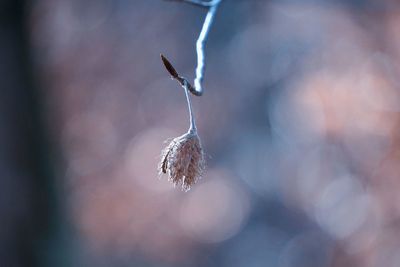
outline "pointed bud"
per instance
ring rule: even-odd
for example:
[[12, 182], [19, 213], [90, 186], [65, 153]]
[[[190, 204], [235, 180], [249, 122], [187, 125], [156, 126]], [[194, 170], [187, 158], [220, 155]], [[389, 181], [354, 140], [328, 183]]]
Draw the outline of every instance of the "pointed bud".
[[162, 61], [165, 67], [170, 74], [173, 78], [177, 79], [179, 76], [177, 72], [170, 62], [167, 59], [164, 55], [160, 54]]

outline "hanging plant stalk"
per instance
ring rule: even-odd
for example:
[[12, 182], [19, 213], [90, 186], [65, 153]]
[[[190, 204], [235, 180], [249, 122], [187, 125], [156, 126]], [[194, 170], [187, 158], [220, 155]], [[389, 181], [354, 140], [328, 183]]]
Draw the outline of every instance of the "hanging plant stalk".
[[168, 179], [176, 186], [181, 186], [182, 190], [186, 191], [190, 190], [191, 186], [196, 183], [198, 179], [200, 179], [204, 171], [205, 165], [204, 154], [198, 134], [190, 98], [187, 80], [179, 76], [177, 72], [166, 58], [162, 54], [161, 56], [162, 60], [166, 68], [173, 78], [177, 80], [182, 86], [184, 90], [188, 107], [189, 115], [189, 127], [188, 132], [178, 137], [174, 138], [162, 152], [161, 161], [159, 165], [159, 174], [168, 174]]
[[160, 175], [164, 174], [168, 175], [168, 180], [172, 182], [175, 186], [180, 186], [183, 191], [188, 191], [202, 176], [204, 172], [205, 166], [204, 154], [198, 134], [194, 116], [189, 92], [197, 96], [203, 95], [202, 81], [204, 76], [205, 64], [204, 48], [208, 33], [218, 6], [221, 0], [204, 1], [198, 0], [177, 0], [204, 7], [209, 8], [203, 26], [196, 44], [197, 59], [196, 76], [193, 87], [187, 79], [179, 75], [173, 66], [165, 56], [161, 54], [162, 61], [165, 67], [173, 79], [174, 79], [183, 87], [185, 94], [188, 107], [190, 122], [188, 132], [180, 136], [173, 139], [162, 151], [161, 160], [158, 169]]

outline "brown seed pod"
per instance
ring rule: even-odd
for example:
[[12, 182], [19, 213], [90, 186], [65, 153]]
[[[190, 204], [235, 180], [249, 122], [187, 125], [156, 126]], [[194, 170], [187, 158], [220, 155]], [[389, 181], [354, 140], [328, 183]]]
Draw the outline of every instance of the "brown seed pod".
[[188, 191], [201, 177], [204, 171], [205, 165], [204, 155], [198, 135], [194, 132], [189, 132], [181, 136], [174, 138], [162, 152], [161, 161], [158, 168], [160, 174], [164, 173], [168, 175], [168, 180], [172, 182], [176, 186], [181, 186], [183, 191]]

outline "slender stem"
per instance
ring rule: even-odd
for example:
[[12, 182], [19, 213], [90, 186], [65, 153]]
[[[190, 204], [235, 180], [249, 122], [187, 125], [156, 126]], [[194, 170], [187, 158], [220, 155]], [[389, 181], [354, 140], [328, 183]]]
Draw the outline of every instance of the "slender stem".
[[183, 86], [185, 93], [186, 98], [189, 112], [190, 123], [189, 132], [194, 133], [198, 132], [197, 131], [196, 125], [195, 123], [195, 119], [193, 113], [191, 101], [189, 93], [188, 84], [189, 83], [185, 80], [183, 84]]
[[196, 73], [196, 77], [194, 82], [194, 86], [195, 90], [200, 96], [203, 92], [202, 83], [204, 77], [205, 67], [205, 54], [204, 49], [208, 34], [215, 16], [216, 11], [221, 0], [214, 0], [216, 1], [209, 2], [210, 6], [202, 27], [201, 31], [198, 38], [196, 42], [197, 62]]
[[213, 0], [209, 1], [199, 0], [169, 0], [172, 1], [179, 1], [186, 2], [186, 3], [202, 7], [210, 7], [217, 4], [217, 3], [221, 1], [222, 0]]

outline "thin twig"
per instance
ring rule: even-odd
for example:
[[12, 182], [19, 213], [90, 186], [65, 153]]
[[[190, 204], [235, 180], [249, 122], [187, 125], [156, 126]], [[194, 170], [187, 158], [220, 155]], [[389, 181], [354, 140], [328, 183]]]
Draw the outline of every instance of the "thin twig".
[[221, 0], [217, 1], [213, 1], [216, 3], [210, 7], [205, 19], [203, 26], [198, 39], [196, 42], [197, 59], [196, 76], [194, 83], [195, 90], [201, 95], [203, 93], [202, 82], [204, 77], [205, 67], [205, 56], [204, 49], [208, 34], [216, 12], [218, 5], [221, 1]]
[[171, 78], [177, 80], [180, 84], [183, 87], [187, 87], [188, 90], [194, 94], [196, 94], [196, 92], [193, 87], [186, 78], [183, 77], [179, 75], [173, 66], [167, 58], [162, 54], [160, 54], [162, 61], [165, 67], [171, 76]]
[[[204, 78], [205, 68], [205, 45], [208, 35], [211, 26], [215, 16], [218, 6], [222, 0], [213, 0], [209, 1], [195, 0], [168, 0], [171, 1], [179, 1], [199, 6], [208, 8], [208, 12], [205, 19], [200, 33], [198, 38], [196, 42], [197, 64], [196, 71], [196, 76], [194, 82], [194, 87], [184, 78], [178, 75], [172, 65], [168, 60], [164, 61], [165, 57], [161, 56], [165, 66], [172, 76], [174, 78], [180, 82], [183, 87], [183, 81], [187, 81], [187, 89], [193, 94], [197, 96], [202, 96], [203, 92], [202, 82]], [[175, 73], [170, 71], [174, 70]], [[165, 63], [168, 62], [168, 64]]]
[[218, 4], [221, 0], [213, 0], [209, 1], [199, 0], [168, 0], [166, 1], [186, 2], [186, 3], [202, 7], [210, 7]]

